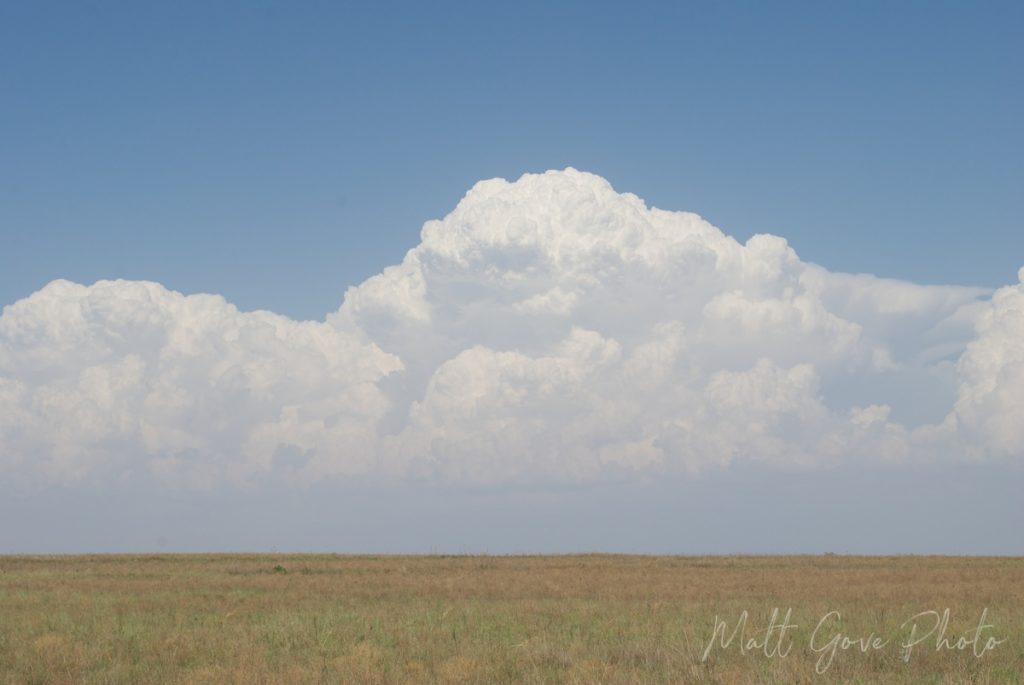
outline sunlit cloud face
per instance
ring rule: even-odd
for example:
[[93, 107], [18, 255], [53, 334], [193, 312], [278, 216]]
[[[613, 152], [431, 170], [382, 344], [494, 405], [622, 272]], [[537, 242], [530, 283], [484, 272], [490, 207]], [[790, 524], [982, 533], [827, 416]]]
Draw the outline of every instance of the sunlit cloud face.
[[601, 177], [569, 170], [478, 183], [445, 219], [424, 224], [421, 240], [400, 262], [345, 293], [341, 307], [322, 322], [295, 321], [269, 312], [241, 312], [215, 294], [185, 296], [150, 282], [102, 281], [87, 287], [61, 280], [4, 309], [0, 322], [0, 474], [29, 482], [103, 481], [149, 477], [180, 487], [245, 486], [268, 479], [299, 484], [330, 478], [425, 479], [477, 483], [581, 480], [626, 472], [689, 473], [748, 461], [808, 468], [859, 460], [900, 462], [1020, 458], [1024, 453], [1024, 290], [1020, 283], [997, 290], [933, 285], [830, 272], [800, 259], [781, 237], [757, 234], [743, 245], [694, 214], [649, 208], [635, 195], [618, 193]]

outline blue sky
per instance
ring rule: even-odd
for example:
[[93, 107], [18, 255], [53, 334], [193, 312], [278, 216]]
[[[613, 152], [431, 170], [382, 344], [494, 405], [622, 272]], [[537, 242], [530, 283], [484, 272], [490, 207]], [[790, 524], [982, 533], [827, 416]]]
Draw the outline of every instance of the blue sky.
[[1024, 4], [995, 2], [372, 4], [318, 2], [32, 3], [0, 3], [0, 524], [0, 551], [279, 550], [498, 552], [530, 551], [1016, 553], [1024, 510], [1024, 201]]
[[1019, 3], [658, 3], [632, 7], [605, 3], [425, 4], [283, 3], [43, 3], [4, 3], [0, 21], [0, 230], [3, 238], [0, 301], [10, 303], [60, 276], [85, 283], [101, 278], [146, 278], [184, 292], [218, 292], [245, 309], [266, 308], [300, 318], [318, 318], [337, 307], [344, 289], [400, 260], [427, 219], [443, 217], [477, 179], [572, 166], [599, 174], [659, 207], [694, 211], [741, 239], [759, 231], [783, 234], [804, 258], [836, 270], [874, 273], [925, 282], [995, 286], [1012, 281], [1024, 253], [1020, 190], [1024, 183], [1022, 155], [1024, 10]]

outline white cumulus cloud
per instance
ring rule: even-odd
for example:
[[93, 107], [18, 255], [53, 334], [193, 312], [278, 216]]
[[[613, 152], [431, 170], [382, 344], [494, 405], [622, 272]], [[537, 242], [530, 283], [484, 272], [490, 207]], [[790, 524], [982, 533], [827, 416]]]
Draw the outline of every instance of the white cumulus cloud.
[[5, 308], [0, 321], [0, 458], [5, 469], [21, 470], [58, 480], [76, 480], [94, 471], [117, 472], [143, 464], [162, 477], [204, 487], [223, 480], [242, 482], [290, 457], [311, 473], [362, 471], [372, 460], [376, 422], [388, 409], [388, 400], [376, 383], [402, 365], [371, 342], [322, 323], [298, 322], [267, 312], [242, 313], [217, 295], [184, 296], [148, 282], [102, 281], [89, 287], [57, 280], [31, 296]]
[[5, 308], [0, 319], [0, 471], [10, 478], [65, 481], [127, 477], [142, 473], [189, 487], [246, 484], [268, 478], [305, 482], [326, 477], [431, 478], [477, 482], [591, 478], [614, 472], [689, 472], [746, 461], [809, 466], [846, 461], [1021, 457], [1024, 444], [1024, 284], [998, 290], [918, 284], [837, 272], [803, 261], [780, 236], [757, 235], [742, 244], [694, 214], [649, 208], [636, 195], [618, 193], [601, 177], [569, 170], [478, 183], [446, 218], [424, 224], [421, 241], [400, 262], [346, 292], [340, 308], [321, 322], [300, 322], [267, 312], [241, 312], [218, 296], [179, 294], [147, 282], [103, 281], [88, 287], [60, 280]]
[[960, 379], [959, 394], [954, 413], [960, 429], [971, 436], [976, 446], [976, 453], [992, 453], [1019, 457], [1024, 455], [1024, 268], [1019, 271], [1020, 283], [999, 289], [977, 320], [977, 338], [968, 345], [958, 364]]

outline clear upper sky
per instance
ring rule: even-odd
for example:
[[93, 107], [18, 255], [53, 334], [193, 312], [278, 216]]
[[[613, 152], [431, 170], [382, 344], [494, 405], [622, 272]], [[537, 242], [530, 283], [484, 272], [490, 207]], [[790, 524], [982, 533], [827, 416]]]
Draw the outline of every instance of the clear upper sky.
[[995, 286], [1012, 282], [1024, 260], [1024, 135], [1024, 4], [1016, 2], [674, 3], [637, 5], [593, 3], [407, 3], [256, 2], [96, 3], [6, 2], [0, 10], [0, 304], [9, 304], [58, 277], [86, 283], [102, 278], [149, 279], [184, 292], [219, 292], [244, 309], [265, 308], [296, 317], [319, 318], [339, 305], [344, 289], [402, 258], [425, 220], [445, 215], [476, 180], [572, 166], [597, 173], [659, 207], [696, 211], [741, 240], [758, 231], [784, 235], [804, 258], [837, 270], [863, 271], [925, 282]]

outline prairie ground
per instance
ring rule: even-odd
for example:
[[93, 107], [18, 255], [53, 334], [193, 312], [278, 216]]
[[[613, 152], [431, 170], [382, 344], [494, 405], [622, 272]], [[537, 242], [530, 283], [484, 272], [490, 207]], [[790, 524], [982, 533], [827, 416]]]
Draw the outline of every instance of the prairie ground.
[[[936, 557], [664, 557], [608, 555], [536, 556], [118, 555], [0, 557], [0, 683], [781, 683], [1024, 683], [1024, 559]], [[907, 662], [901, 658], [901, 645], [917, 640]], [[745, 611], [747, 625], [729, 642]], [[717, 620], [724, 621], [711, 648]], [[948, 608], [948, 626], [938, 625]]]

